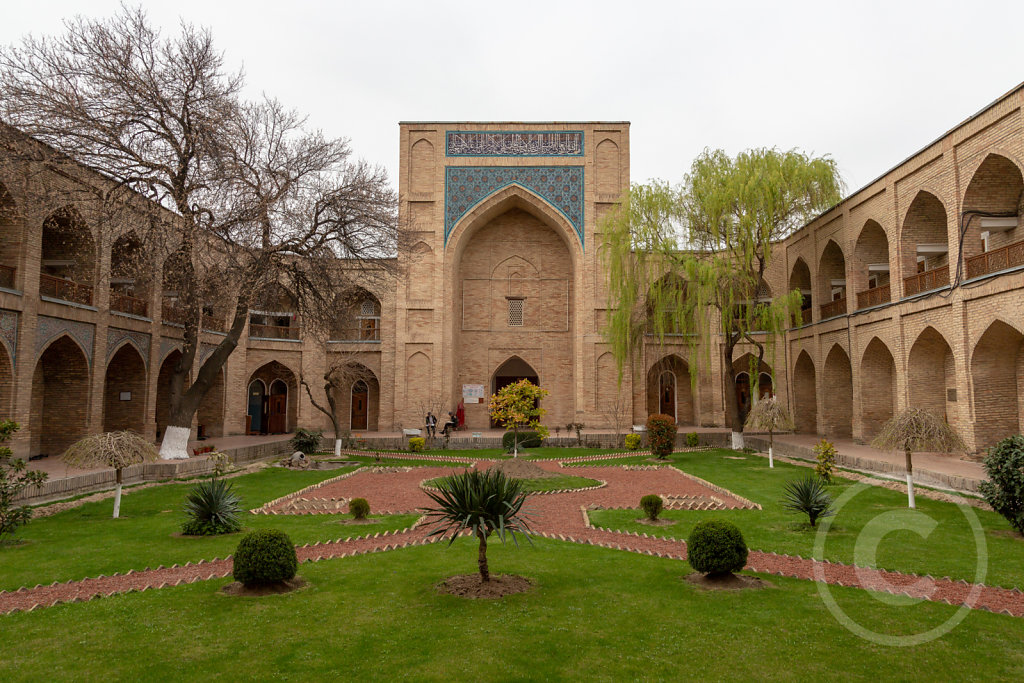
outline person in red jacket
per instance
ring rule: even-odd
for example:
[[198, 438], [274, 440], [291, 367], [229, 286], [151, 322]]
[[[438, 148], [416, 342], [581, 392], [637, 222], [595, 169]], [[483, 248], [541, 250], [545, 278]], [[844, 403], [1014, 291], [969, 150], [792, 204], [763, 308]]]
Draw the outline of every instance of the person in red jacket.
[[458, 429], [463, 429], [465, 426], [465, 409], [464, 400], [461, 398], [457, 408], [456, 414], [458, 425]]

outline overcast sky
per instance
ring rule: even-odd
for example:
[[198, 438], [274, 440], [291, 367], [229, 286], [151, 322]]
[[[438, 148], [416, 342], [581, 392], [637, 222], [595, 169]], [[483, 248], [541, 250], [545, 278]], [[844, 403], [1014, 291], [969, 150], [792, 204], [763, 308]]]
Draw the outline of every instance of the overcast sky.
[[[181, 0], [143, 3], [154, 22], [174, 32], [180, 19], [210, 27], [231, 65], [244, 67], [252, 94], [267, 92], [309, 115], [311, 125], [331, 135], [349, 137], [356, 154], [388, 168], [393, 179], [397, 176], [399, 120], [631, 120], [631, 174], [633, 182], [655, 177], [678, 181], [703, 147], [722, 148], [732, 154], [752, 146], [796, 147], [819, 154], [831, 154], [838, 162], [849, 190], [857, 189], [1024, 80], [1024, 2], [898, 2], [645, 2], [638, 0], [574, 2], [389, 2], [374, 0], [356, 2]], [[117, 0], [5, 2], [0, 42], [13, 43], [26, 33], [49, 34], [61, 31], [61, 20], [76, 13], [108, 17], [118, 10]]]

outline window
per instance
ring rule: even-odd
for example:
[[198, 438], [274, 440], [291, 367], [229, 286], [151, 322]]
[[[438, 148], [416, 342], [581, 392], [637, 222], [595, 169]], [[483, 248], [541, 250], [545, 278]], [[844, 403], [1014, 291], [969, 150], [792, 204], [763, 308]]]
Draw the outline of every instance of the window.
[[524, 299], [520, 298], [508, 298], [508, 325], [511, 327], [516, 327], [523, 326], [523, 311]]
[[360, 304], [358, 320], [358, 331], [359, 339], [365, 341], [380, 341], [379, 329], [380, 325], [380, 316], [376, 301], [372, 299], [366, 299]]

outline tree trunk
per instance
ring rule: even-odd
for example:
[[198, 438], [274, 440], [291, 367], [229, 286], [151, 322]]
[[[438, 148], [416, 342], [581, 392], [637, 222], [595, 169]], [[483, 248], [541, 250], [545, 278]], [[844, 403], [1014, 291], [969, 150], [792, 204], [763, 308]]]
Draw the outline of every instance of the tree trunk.
[[487, 549], [486, 532], [478, 531], [479, 542], [478, 561], [478, 567], [482, 582], [488, 582], [490, 578], [486, 553]]
[[248, 318], [248, 302], [239, 296], [234, 320], [226, 336], [201, 366], [194, 382], [185, 391], [184, 386], [197, 352], [199, 324], [197, 308], [196, 322], [186, 325], [183, 354], [175, 366], [171, 381], [171, 406], [168, 424], [161, 444], [160, 455], [161, 459], [185, 459], [189, 458], [188, 445], [192, 420], [206, 394], [212, 386], [230, 355], [236, 347]]
[[773, 459], [773, 432], [769, 429], [769, 452], [768, 450], [769, 458], [769, 464], [770, 468], [774, 468]]
[[115, 519], [119, 518], [119, 514], [122, 489], [122, 468], [116, 468], [116, 488], [113, 512], [113, 518]]
[[915, 498], [913, 485], [912, 472], [912, 455], [911, 450], [907, 449], [905, 450], [906, 464], [906, 479], [908, 490], [908, 507], [912, 509], [916, 508]]
[[518, 435], [517, 424], [513, 424], [514, 442], [514, 452], [513, 454], [516, 459], [518, 456]]
[[736, 392], [736, 385], [735, 376], [732, 369], [735, 342], [728, 340], [723, 348], [723, 371], [725, 375], [725, 402], [727, 423], [731, 429], [731, 447], [735, 450], [742, 450], [745, 446], [743, 431], [744, 427], [739, 415], [739, 407]]
[[334, 453], [335, 457], [340, 457], [342, 448], [342, 439], [337, 438], [337, 431], [336, 436], [334, 443]]

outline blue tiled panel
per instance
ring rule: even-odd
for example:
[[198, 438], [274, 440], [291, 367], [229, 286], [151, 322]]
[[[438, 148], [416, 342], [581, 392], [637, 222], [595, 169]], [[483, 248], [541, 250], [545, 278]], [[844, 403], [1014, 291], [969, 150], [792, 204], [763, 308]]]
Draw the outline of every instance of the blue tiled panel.
[[572, 225], [580, 241], [584, 247], [584, 170], [582, 166], [543, 167], [447, 167], [445, 189], [445, 245], [453, 227], [463, 215], [484, 198], [511, 184], [518, 184], [541, 197], [561, 212]]

